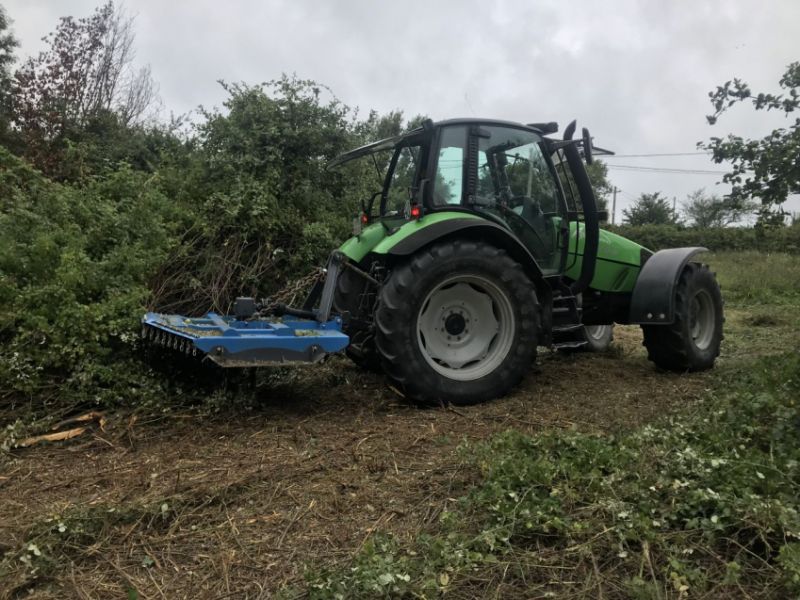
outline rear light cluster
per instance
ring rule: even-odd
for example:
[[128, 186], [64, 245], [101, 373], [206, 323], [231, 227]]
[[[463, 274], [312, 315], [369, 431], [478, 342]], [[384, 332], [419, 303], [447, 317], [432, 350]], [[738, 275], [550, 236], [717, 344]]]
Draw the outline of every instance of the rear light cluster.
[[410, 211], [410, 215], [412, 219], [419, 219], [422, 215], [422, 211], [420, 206], [416, 204], [415, 204], [411, 206]]

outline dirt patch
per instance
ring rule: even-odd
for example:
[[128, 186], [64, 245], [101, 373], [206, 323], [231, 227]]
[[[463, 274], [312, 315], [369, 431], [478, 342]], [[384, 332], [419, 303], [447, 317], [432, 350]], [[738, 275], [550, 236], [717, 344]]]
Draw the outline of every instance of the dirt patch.
[[[249, 411], [242, 408], [203, 418], [195, 412], [138, 418], [120, 414], [90, 440], [26, 449], [7, 462], [0, 476], [0, 535], [6, 551], [5, 596], [30, 589], [36, 598], [122, 596], [134, 588], [141, 598], [271, 597], [281, 586], [301, 581], [305, 564], [346, 560], [379, 529], [409, 539], [434, 526], [441, 511], [467, 492], [475, 475], [459, 459], [458, 445], [465, 440], [482, 440], [509, 427], [533, 434], [547, 428], [572, 428], [588, 431], [615, 431], [649, 421], [674, 409], [689, 410], [709, 386], [710, 373], [682, 375], [659, 372], [646, 360], [638, 327], [618, 327], [613, 351], [600, 355], [543, 352], [521, 385], [510, 396], [481, 406], [453, 409], [411, 407], [379, 377], [359, 371], [345, 359], [334, 359], [317, 369], [306, 370], [293, 384], [263, 387], [261, 403]], [[15, 554], [33, 543], [51, 562], [35, 557], [36, 573]], [[80, 528], [94, 522], [89, 535]]]
[[750, 316], [746, 319], [747, 324], [758, 327], [764, 327], [775, 326], [784, 324], [783, 320], [773, 313], [758, 313]]

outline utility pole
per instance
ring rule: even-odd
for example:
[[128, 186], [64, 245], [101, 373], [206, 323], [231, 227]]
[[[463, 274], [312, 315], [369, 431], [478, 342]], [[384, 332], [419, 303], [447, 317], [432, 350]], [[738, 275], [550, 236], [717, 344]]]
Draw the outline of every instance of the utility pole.
[[676, 200], [677, 202], [676, 196], [673, 196], [672, 216], [674, 218], [672, 219], [677, 219], [676, 206]]
[[612, 211], [611, 224], [614, 225], [615, 223], [616, 204], [618, 188], [614, 185], [613, 190]]

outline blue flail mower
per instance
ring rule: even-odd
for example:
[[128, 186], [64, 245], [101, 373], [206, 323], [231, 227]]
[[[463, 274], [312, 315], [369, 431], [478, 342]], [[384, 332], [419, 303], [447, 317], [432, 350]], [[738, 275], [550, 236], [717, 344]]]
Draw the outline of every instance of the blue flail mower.
[[148, 312], [142, 320], [142, 336], [155, 344], [194, 355], [202, 353], [222, 367], [246, 367], [318, 362], [328, 354], [344, 350], [349, 343], [349, 337], [341, 331], [341, 318], [337, 316], [324, 321], [287, 316], [270, 319], [246, 319], [209, 313], [205, 317], [194, 318]]

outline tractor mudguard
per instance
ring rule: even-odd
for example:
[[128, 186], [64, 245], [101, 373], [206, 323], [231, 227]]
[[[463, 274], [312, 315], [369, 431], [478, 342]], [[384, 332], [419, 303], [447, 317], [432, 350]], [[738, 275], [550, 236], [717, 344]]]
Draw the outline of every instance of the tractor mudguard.
[[693, 256], [709, 249], [702, 247], [687, 247], [661, 250], [652, 255], [644, 264], [637, 279], [632, 295], [629, 315], [631, 324], [671, 324], [674, 320], [674, 300], [675, 288], [683, 269]]
[[396, 257], [405, 257], [415, 253], [422, 248], [441, 239], [463, 233], [472, 238], [483, 238], [500, 248], [506, 250], [511, 257], [522, 265], [525, 270], [536, 280], [542, 276], [542, 272], [535, 259], [526, 247], [512, 234], [506, 229], [498, 225], [483, 219], [467, 218], [453, 218], [437, 222], [423, 228], [411, 235], [404, 238], [387, 250], [387, 254]]

